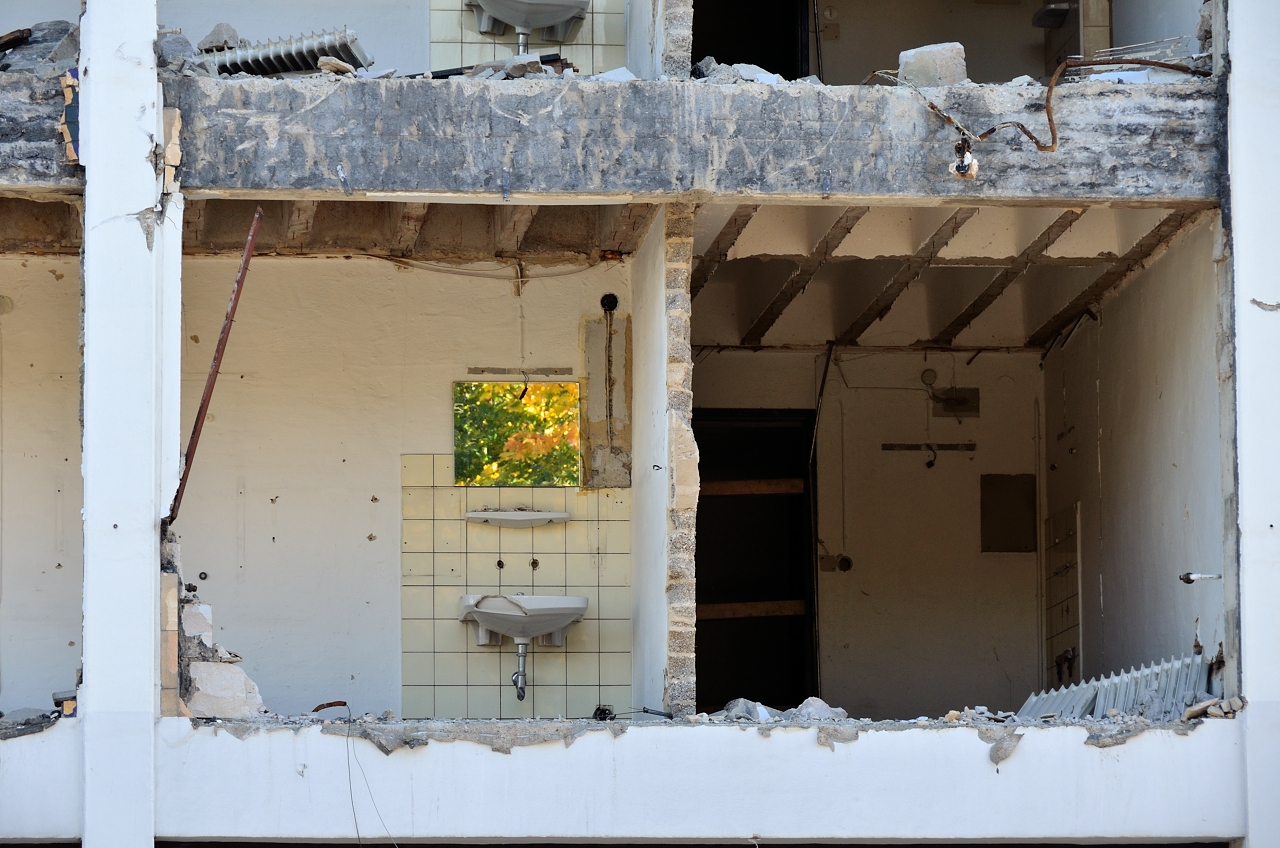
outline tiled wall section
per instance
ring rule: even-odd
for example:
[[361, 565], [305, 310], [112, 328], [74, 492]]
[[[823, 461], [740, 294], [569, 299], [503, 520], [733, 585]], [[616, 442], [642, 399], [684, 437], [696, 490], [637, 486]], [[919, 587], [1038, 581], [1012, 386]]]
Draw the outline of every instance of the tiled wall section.
[[[501, 59], [516, 55], [516, 35], [513, 27], [508, 26], [506, 34], [500, 37], [480, 34], [477, 29], [474, 13], [464, 7], [465, 0], [431, 0], [430, 27], [430, 63], [433, 70], [441, 70]], [[626, 65], [625, 16], [625, 0], [593, 0], [585, 19], [576, 29], [571, 41], [564, 44], [550, 44], [539, 41], [540, 30], [535, 30], [530, 40], [530, 50], [540, 54], [559, 53], [573, 63], [582, 75], [598, 73]]]
[[[453, 455], [409, 455], [402, 458], [402, 714], [407, 718], [589, 717], [598, 704], [609, 704], [619, 713], [631, 710], [630, 489], [580, 491], [574, 488], [490, 488], [453, 486]], [[509, 677], [515, 671], [516, 649], [508, 638], [501, 647], [476, 646], [469, 625], [457, 620], [458, 598], [467, 593], [583, 595], [590, 599], [586, 619], [569, 627], [564, 648], [531, 646], [527, 667], [530, 682], [524, 702], [518, 701]], [[465, 511], [520, 507], [571, 513], [570, 522], [530, 529], [497, 528], [465, 522]]]

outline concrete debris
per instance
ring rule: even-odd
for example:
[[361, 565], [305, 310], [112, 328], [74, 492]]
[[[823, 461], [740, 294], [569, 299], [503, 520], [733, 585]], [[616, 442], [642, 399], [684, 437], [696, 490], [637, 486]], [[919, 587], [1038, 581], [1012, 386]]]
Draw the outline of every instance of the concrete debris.
[[[199, 55], [196, 49], [185, 36], [178, 33], [167, 33], [160, 36], [156, 41], [156, 49], [157, 63], [159, 67], [174, 70], [179, 70], [188, 63], [194, 63], [198, 61]], [[162, 551], [162, 566], [163, 568], [164, 555]]]
[[1022, 87], [1039, 86], [1040, 82], [1035, 78], [1025, 74], [1014, 78], [1003, 85], [1010, 87]]
[[901, 52], [899, 58], [898, 79], [907, 82], [920, 88], [925, 88], [960, 84], [967, 80], [967, 69], [963, 44], [954, 42], [925, 46]]
[[321, 56], [315, 61], [320, 71], [335, 75], [348, 76], [356, 76], [356, 68], [342, 60], [327, 56]]
[[[694, 66], [693, 78], [697, 81], [720, 85], [730, 85], [742, 83], [756, 83], [772, 85], [788, 84], [787, 80], [780, 75], [772, 73], [756, 65], [745, 63], [730, 65], [724, 65], [717, 63], [714, 57], [708, 56]], [[795, 82], [813, 85], [824, 85], [818, 77], [811, 75]]]
[[9, 50], [0, 57], [0, 71], [59, 75], [77, 66], [79, 54], [79, 27], [68, 21], [57, 20], [38, 23], [31, 26], [31, 34], [26, 42]]
[[189, 666], [190, 684], [190, 694], [185, 700], [188, 708], [194, 716], [202, 718], [245, 719], [259, 717], [265, 710], [257, 685], [236, 665], [225, 662], [191, 662]]
[[0, 715], [0, 741], [38, 733], [52, 726], [57, 720], [60, 715], [60, 711], [43, 711], [32, 708], [23, 708]]
[[1016, 727], [985, 727], [978, 730], [980, 740], [990, 745], [989, 756], [992, 763], [998, 765], [1010, 756], [1022, 738], [1021, 734], [1016, 733]]
[[735, 699], [727, 704], [724, 710], [711, 714], [712, 719], [720, 718], [726, 721], [769, 722], [778, 722], [783, 720], [783, 712], [760, 703], [746, 699]]
[[182, 605], [181, 620], [181, 628], [184, 635], [190, 638], [199, 640], [209, 647], [213, 647], [213, 630], [211, 605], [203, 603], [186, 603]]
[[[504, 60], [477, 64], [466, 70], [462, 77], [467, 79], [500, 81], [510, 79], [541, 80], [568, 80], [574, 78], [576, 70], [571, 62], [560, 58], [540, 57], [536, 54], [523, 54]], [[547, 58], [550, 64], [543, 64], [542, 58]]]
[[535, 54], [520, 54], [507, 59], [503, 64], [502, 70], [509, 79], [521, 78], [529, 74], [540, 74], [544, 72], [539, 55]]
[[797, 707], [783, 712], [783, 719], [789, 721], [841, 721], [848, 718], [848, 714], [843, 708], [833, 708], [817, 697], [809, 697]]
[[625, 82], [639, 79], [629, 69], [622, 67], [588, 77], [588, 79], [596, 81], [615, 82]]
[[1217, 698], [1211, 697], [1200, 701], [1188, 707], [1183, 714], [1183, 720], [1191, 720], [1206, 715], [1211, 708], [1217, 706], [1218, 702]]
[[228, 23], [218, 23], [213, 28], [197, 45], [198, 50], [202, 52], [210, 52], [220, 50], [226, 50], [238, 47], [240, 43], [239, 33]]

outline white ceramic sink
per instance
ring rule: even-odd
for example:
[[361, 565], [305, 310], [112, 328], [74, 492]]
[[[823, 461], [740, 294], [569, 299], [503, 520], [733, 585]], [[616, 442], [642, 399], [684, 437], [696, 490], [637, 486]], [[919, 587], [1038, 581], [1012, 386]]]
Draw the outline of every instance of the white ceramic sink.
[[473, 622], [478, 629], [477, 644], [495, 644], [490, 640], [481, 641], [484, 636], [479, 629], [513, 638], [517, 644], [527, 644], [536, 637], [559, 637], [554, 641], [563, 644], [563, 632], [570, 624], [582, 620], [588, 606], [588, 598], [580, 596], [500, 595], [469, 594], [461, 597], [459, 604], [459, 620]]
[[590, 5], [590, 0], [477, 0], [484, 11], [496, 18], [526, 32], [537, 28], [554, 26], [584, 13]]

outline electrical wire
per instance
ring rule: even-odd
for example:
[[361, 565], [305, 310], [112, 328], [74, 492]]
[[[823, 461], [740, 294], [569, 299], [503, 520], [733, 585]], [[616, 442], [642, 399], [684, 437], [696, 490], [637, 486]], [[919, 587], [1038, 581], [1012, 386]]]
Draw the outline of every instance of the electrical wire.
[[351, 733], [354, 722], [353, 712], [346, 701], [335, 701], [322, 704], [314, 708], [312, 712], [318, 712], [333, 707], [344, 707], [348, 714], [347, 728], [345, 738], [345, 748], [347, 768], [349, 801], [358, 845], [363, 845], [354, 799], [353, 776], [351, 764], [353, 758], [360, 770], [365, 784], [367, 793], [386, 834], [395, 848], [399, 848], [388, 828], [377, 804], [364, 769], [354, 749]]
[[[373, 254], [363, 253], [354, 255], [388, 262], [401, 267], [434, 271], [451, 275], [525, 283], [545, 279], [565, 279], [596, 271], [601, 264], [608, 270], [623, 265], [622, 261], [606, 261], [570, 272], [529, 276], [522, 271], [523, 263], [514, 259], [501, 270], [494, 273], [487, 273], [463, 269], [454, 265]], [[516, 271], [516, 277], [508, 276], [504, 271]]]

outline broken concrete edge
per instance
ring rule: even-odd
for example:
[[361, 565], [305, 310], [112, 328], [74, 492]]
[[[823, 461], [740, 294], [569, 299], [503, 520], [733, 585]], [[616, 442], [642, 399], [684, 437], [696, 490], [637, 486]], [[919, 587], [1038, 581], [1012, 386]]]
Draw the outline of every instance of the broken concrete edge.
[[[445, 80], [215, 80], [191, 76], [165, 83], [166, 104], [183, 112], [181, 183], [194, 197], [204, 190], [275, 192], [294, 196], [402, 199], [450, 195], [500, 201], [506, 189], [512, 198], [626, 198], [696, 200], [700, 197], [762, 197], [784, 202], [878, 198], [887, 203], [923, 196], [929, 203], [1070, 205], [1112, 201], [1216, 204], [1221, 183], [1223, 102], [1214, 81], [1142, 86], [1082, 83], [1064, 87], [1053, 99], [1063, 143], [1057, 152], [1041, 154], [1021, 136], [1001, 134], [974, 149], [983, 166], [978, 180], [954, 180], [946, 170], [954, 159], [955, 133], [925, 107], [913, 91], [885, 86], [706, 86], [675, 81], [515, 83], [507, 87]], [[936, 90], [957, 117], [978, 126], [1015, 118], [1043, 129], [1044, 101], [1038, 92], [1002, 86], [960, 85]], [[335, 162], [342, 165], [347, 184], [337, 178]]]
[[61, 715], [60, 711], [49, 711], [26, 719], [20, 722], [10, 722], [0, 717], [0, 741], [17, 738], [43, 732], [56, 724]]
[[1068, 721], [1048, 720], [1010, 724], [948, 721], [944, 719], [918, 720], [892, 720], [788, 721], [763, 724], [751, 722], [722, 722], [691, 716], [682, 721], [599, 721], [587, 719], [381, 719], [329, 720], [307, 716], [290, 717], [274, 716], [241, 720], [189, 718], [193, 731], [226, 732], [241, 741], [258, 734], [288, 731], [295, 734], [317, 726], [323, 735], [365, 740], [387, 756], [402, 748], [413, 749], [435, 743], [467, 742], [488, 747], [495, 753], [509, 754], [516, 748], [559, 742], [567, 748], [588, 733], [608, 732], [615, 740], [633, 729], [664, 728], [672, 731], [705, 728], [736, 728], [743, 732], [753, 729], [767, 739], [775, 732], [814, 732], [815, 743], [834, 752], [837, 744], [854, 743], [864, 733], [889, 732], [971, 730], [990, 747], [989, 756], [995, 765], [1008, 758], [1028, 731], [1073, 728], [1085, 731], [1084, 745], [1099, 748], [1117, 747], [1146, 732], [1169, 732], [1185, 738], [1206, 721], [1202, 719], [1157, 723], [1144, 721]]

